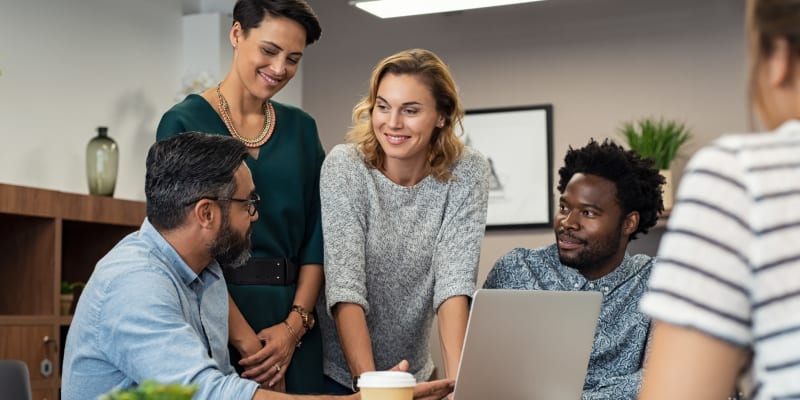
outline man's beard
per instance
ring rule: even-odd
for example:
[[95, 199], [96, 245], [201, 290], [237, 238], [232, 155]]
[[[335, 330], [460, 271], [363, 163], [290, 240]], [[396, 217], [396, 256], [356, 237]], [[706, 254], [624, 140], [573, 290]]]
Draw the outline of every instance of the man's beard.
[[[565, 257], [559, 250], [559, 260], [564, 265], [575, 269], [585, 275], [590, 274], [603, 267], [611, 259], [615, 256], [620, 245], [622, 229], [622, 223], [613, 234], [608, 236], [605, 240], [590, 242], [583, 240], [585, 247], [573, 257]], [[569, 236], [576, 239], [569, 230], [562, 230], [561, 234]], [[558, 240], [558, 233], [555, 238]]]
[[240, 234], [232, 229], [228, 218], [224, 217], [222, 223], [219, 233], [215, 239], [209, 246], [209, 250], [212, 257], [214, 257], [223, 268], [237, 268], [245, 264], [251, 258], [251, 243], [250, 239], [252, 228], [252, 224], [244, 235]]

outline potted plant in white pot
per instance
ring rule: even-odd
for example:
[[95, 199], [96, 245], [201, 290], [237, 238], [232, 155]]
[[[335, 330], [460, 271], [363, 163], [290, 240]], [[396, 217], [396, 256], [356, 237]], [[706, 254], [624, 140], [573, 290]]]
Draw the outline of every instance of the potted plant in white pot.
[[654, 160], [656, 166], [664, 177], [666, 181], [663, 187], [663, 199], [665, 212], [672, 208], [674, 195], [672, 183], [673, 179], [671, 165], [683, 145], [692, 137], [692, 133], [682, 121], [648, 118], [642, 118], [637, 121], [625, 122], [619, 130], [620, 134], [624, 137], [629, 148], [635, 151], [644, 157]]

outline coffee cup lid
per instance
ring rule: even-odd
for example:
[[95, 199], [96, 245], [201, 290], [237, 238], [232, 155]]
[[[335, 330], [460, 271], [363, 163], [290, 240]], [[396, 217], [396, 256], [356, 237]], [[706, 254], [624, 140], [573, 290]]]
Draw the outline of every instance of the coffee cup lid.
[[358, 380], [358, 388], [398, 388], [413, 387], [416, 385], [416, 381], [413, 375], [407, 372], [393, 371], [375, 371], [371, 372], [365, 372], [361, 374]]

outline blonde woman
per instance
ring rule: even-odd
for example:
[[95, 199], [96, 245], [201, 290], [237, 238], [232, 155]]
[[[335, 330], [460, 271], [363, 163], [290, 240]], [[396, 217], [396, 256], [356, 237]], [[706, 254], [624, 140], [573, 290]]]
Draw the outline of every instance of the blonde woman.
[[398, 358], [407, 359], [418, 381], [429, 380], [434, 368], [428, 344], [434, 313], [438, 318], [446, 378], [454, 379], [461, 353], [468, 315], [469, 300], [475, 289], [480, 246], [484, 231], [488, 196], [489, 166], [485, 158], [476, 151], [463, 145], [457, 134], [463, 113], [451, 73], [441, 59], [430, 51], [415, 49], [400, 52], [381, 61], [374, 70], [368, 95], [353, 109], [354, 128], [347, 134], [347, 143], [334, 147], [323, 164], [320, 187], [325, 244], [326, 312], [320, 312], [325, 347], [324, 369], [330, 393], [347, 393], [357, 389], [352, 383], [363, 372], [390, 368]]

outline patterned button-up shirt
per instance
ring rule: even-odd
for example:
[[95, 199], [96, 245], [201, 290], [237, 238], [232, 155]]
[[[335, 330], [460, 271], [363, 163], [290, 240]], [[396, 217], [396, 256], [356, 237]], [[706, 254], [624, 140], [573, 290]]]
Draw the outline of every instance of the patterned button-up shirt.
[[497, 261], [487, 278], [483, 288], [533, 290], [598, 291], [604, 295], [583, 391], [582, 400], [614, 400], [635, 399], [639, 388], [646, 347], [649, 335], [650, 319], [638, 310], [639, 300], [646, 291], [648, 278], [655, 259], [642, 254], [631, 256], [626, 254], [620, 266], [605, 276], [595, 280], [588, 280], [577, 270], [560, 263], [556, 244], [535, 250], [516, 248]]

